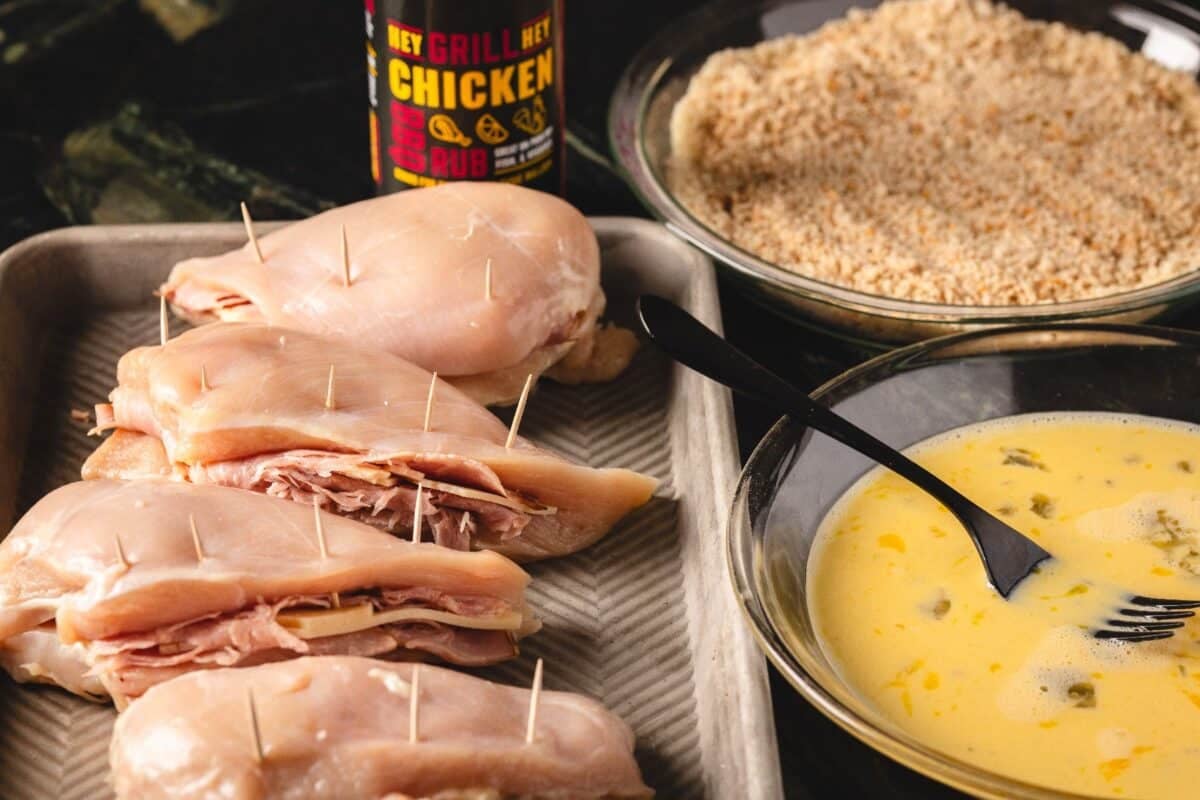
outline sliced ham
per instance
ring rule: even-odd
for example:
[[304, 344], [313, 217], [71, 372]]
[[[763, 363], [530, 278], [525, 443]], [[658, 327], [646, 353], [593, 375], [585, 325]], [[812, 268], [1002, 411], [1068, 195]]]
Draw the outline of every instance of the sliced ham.
[[[477, 541], [501, 542], [518, 535], [530, 519], [519, 500], [507, 497], [495, 474], [481, 465], [473, 473], [464, 459], [456, 462], [462, 486], [425, 478], [429, 474], [400, 463], [384, 461], [379, 464], [364, 463], [360, 457], [317, 451], [287, 451], [241, 460], [192, 465], [188, 470], [188, 479], [196, 483], [211, 483], [251, 490], [311, 505], [315, 497], [321, 507], [388, 531], [410, 532], [416, 506], [417, 484], [422, 482], [428, 490], [423, 495], [421, 516], [437, 544], [469, 550], [472, 537], [464, 533], [468, 524]], [[490, 489], [496, 502], [477, 496], [463, 496], [463, 492], [486, 495]], [[538, 513], [553, 513], [548, 509], [531, 509]], [[488, 489], [474, 488], [484, 484]]]
[[[318, 653], [349, 653], [340, 647], [361, 634], [370, 634], [378, 641], [387, 640], [391, 646], [370, 654], [374, 655], [405, 647], [433, 652], [453, 663], [476, 666], [501, 661], [513, 655], [511, 641], [504, 632], [459, 630], [434, 622], [419, 622], [402, 625], [388, 625], [349, 634], [306, 641], [294, 634], [276, 620], [280, 611], [287, 608], [328, 609], [331, 603], [328, 596], [292, 597], [272, 604], [262, 603], [233, 614], [215, 614], [149, 631], [98, 640], [90, 644], [91, 660], [105, 670], [118, 670], [127, 666], [167, 667], [190, 663], [234, 666], [265, 651], [282, 650], [297, 654]], [[506, 604], [489, 597], [457, 597], [426, 586], [383, 590], [374, 595], [340, 595], [341, 605], [365, 602], [382, 611], [402, 607], [423, 607], [448, 611], [465, 616], [488, 616], [505, 612]]]
[[[585, 218], [567, 203], [550, 195], [506, 184], [460, 183], [416, 190], [368, 200], [333, 209], [259, 238], [263, 264], [248, 245], [220, 256], [190, 259], [177, 264], [160, 290], [179, 314], [196, 323], [216, 321], [260, 321], [354, 342], [366, 341], [450, 379], [484, 404], [514, 403], [528, 374], [538, 375], [566, 356], [578, 362], [591, 359], [596, 321], [604, 309], [598, 243]], [[342, 285], [342, 235], [348, 242], [351, 286]], [[617, 350], [617, 354], [627, 365], [633, 351]], [[570, 355], [581, 341], [586, 352]], [[490, 263], [491, 291], [485, 286]]]
[[[255, 650], [235, 659], [170, 657], [129, 659], [116, 668], [100, 659], [99, 666], [82, 673], [94, 688], [88, 699], [99, 699], [111, 694], [123, 706], [128, 700], [139, 697], [153, 686], [188, 672], [226, 667], [248, 667], [288, 660], [301, 655], [320, 656], [332, 655], [370, 657], [392, 660], [421, 660], [432, 657], [463, 666], [484, 666], [511, 658], [517, 652], [511, 639], [503, 633], [492, 631], [456, 630], [434, 623], [390, 625], [302, 642], [294, 646], [282, 646]], [[58, 672], [43, 677], [42, 682], [60, 683]], [[60, 684], [74, 692], [82, 693], [70, 684]]]
[[[74, 691], [101, 683], [121, 705], [156, 683], [188, 670], [251, 665], [315, 653], [363, 652], [388, 657], [428, 656], [475, 667], [515, 656], [514, 640], [538, 628], [523, 599], [529, 576], [502, 556], [485, 552], [457, 552], [428, 544], [412, 544], [347, 519], [320, 512], [327, 555], [321, 557], [312, 509], [252, 492], [177, 482], [149, 481], [94, 481], [68, 485], [46, 496], [26, 514], [0, 546], [0, 655], [0, 661], [17, 679], [58, 681]], [[29, 654], [35, 643], [25, 637], [48, 632], [88, 667], [89, 685], [50, 663], [58, 651]], [[298, 615], [315, 615], [322, 626], [296, 621]], [[345, 618], [354, 610], [363, 612], [350, 624]]]
[[273, 650], [286, 650], [299, 654], [308, 653], [307, 644], [278, 624], [275, 618], [281, 604], [258, 603], [251, 608], [231, 614], [216, 614], [197, 620], [165, 626], [153, 630], [105, 638], [89, 643], [92, 660], [102, 671], [118, 671], [127, 666], [152, 667], [166, 667], [192, 663], [234, 666], [256, 653]]
[[[412, 798], [451, 800], [588, 800], [650, 798], [634, 757], [634, 736], [626, 724], [596, 701], [575, 694], [548, 690], [539, 693], [533, 742], [525, 742], [531, 692], [427, 665], [418, 667], [353, 657], [311, 657], [243, 669], [220, 669], [186, 675], [153, 688], [117, 720], [109, 753], [113, 784], [118, 800], [194, 800], [217, 797], [227, 800], [260, 800], [265, 797], [313, 800], [372, 800]], [[411, 692], [418, 692], [418, 734], [414, 742], [409, 735]], [[247, 710], [253, 696], [261, 760]]]
[[[256, 324], [219, 323], [189, 331], [161, 346], [137, 348], [119, 360], [118, 385], [96, 417], [116, 431], [84, 464], [85, 479], [171, 475], [184, 480], [246, 489], [310, 505], [315, 498], [322, 508], [410, 538], [418, 486], [424, 487], [420, 518], [425, 538], [450, 546], [493, 549], [521, 560], [563, 555], [581, 549], [606, 533], [623, 516], [649, 499], [656, 481], [624, 469], [596, 469], [575, 464], [519, 439], [506, 448], [507, 427], [480, 405], [442, 380], [436, 380], [430, 430], [424, 430], [424, 414], [432, 376], [413, 364], [377, 350], [337, 344], [311, 334]], [[325, 407], [330, 364], [335, 374], [334, 408]], [[203, 367], [208, 389], [199, 385]]]

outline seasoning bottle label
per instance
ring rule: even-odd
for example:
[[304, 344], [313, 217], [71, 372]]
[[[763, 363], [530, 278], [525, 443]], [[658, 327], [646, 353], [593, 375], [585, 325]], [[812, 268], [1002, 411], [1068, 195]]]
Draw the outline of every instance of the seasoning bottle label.
[[561, 0], [422, 0], [367, 0], [368, 78], [372, 101], [370, 125], [372, 172], [381, 193], [457, 180], [495, 180], [527, 185], [549, 191], [561, 191], [563, 144], [562, 105]]

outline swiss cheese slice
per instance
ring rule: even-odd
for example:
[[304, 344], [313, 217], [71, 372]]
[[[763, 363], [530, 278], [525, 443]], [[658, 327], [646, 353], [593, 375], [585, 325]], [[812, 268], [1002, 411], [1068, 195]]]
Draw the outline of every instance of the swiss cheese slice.
[[433, 622], [466, 629], [518, 631], [522, 624], [522, 615], [516, 612], [487, 616], [466, 616], [440, 610], [423, 608], [402, 608], [377, 612], [370, 603], [361, 603], [340, 608], [320, 609], [286, 610], [279, 613], [276, 618], [279, 624], [301, 639], [313, 639], [352, 633], [387, 624], [410, 622]]

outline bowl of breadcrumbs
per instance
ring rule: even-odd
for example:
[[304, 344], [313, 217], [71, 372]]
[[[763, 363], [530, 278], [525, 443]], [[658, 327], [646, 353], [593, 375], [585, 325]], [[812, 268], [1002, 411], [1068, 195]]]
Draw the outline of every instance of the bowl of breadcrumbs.
[[[775, 308], [861, 341], [900, 342], [988, 325], [1087, 319], [1143, 321], [1181, 310], [1200, 294], [1200, 13], [1170, 2], [1017, 2], [1012, 8], [985, 0], [936, 0], [743, 2], [720, 0], [665, 30], [632, 61], [614, 95], [609, 121], [614, 150], [635, 191], [672, 230], [709, 253]], [[1058, 19], [1035, 18], [1049, 7]]]

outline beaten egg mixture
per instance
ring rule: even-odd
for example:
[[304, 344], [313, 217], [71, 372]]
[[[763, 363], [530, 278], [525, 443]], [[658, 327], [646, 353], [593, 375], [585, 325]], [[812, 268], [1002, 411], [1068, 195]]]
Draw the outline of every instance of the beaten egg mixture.
[[919, 462], [1055, 554], [1004, 601], [988, 585], [975, 547], [951, 514], [935, 500], [891, 472], [879, 468], [867, 474], [835, 505], [818, 530], [808, 581], [812, 617], [825, 652], [853, 690], [916, 739], [951, 756], [1027, 782], [1085, 794], [1148, 799], [1194, 796], [1200, 784], [1200, 624], [1193, 621], [1169, 640], [1127, 645], [1096, 640], [1087, 629], [1109, 617], [1125, 591], [1165, 598], [1200, 599], [1200, 427], [1144, 417], [1081, 413], [1006, 418], [960, 429], [920, 444], [909, 453]]

